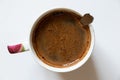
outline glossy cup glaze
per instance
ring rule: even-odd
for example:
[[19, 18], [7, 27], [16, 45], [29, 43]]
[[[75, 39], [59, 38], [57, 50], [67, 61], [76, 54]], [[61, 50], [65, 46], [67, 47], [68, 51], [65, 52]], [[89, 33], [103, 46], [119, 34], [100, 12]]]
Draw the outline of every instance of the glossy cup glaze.
[[94, 31], [93, 26], [89, 25], [91, 37], [91, 40], [90, 47], [85, 57], [77, 63], [71, 66], [62, 68], [59, 68], [48, 65], [41, 60], [39, 60], [41, 59], [37, 56], [32, 44], [32, 38], [33, 30], [35, 29], [36, 25], [39, 21], [40, 20], [45, 16], [45, 15], [57, 10], [62, 9], [69, 11], [71, 11], [81, 16], [79, 13], [70, 9], [62, 8], [55, 8], [57, 9], [52, 9], [42, 14], [35, 22], [32, 27], [29, 38], [30, 49], [32, 52], [32, 54], [35, 60], [36, 61], [42, 66], [47, 69], [55, 72], [67, 72], [72, 71], [76, 69], [81, 67], [85, 62], [86, 64], [86, 62], [89, 58], [91, 55], [94, 45]]

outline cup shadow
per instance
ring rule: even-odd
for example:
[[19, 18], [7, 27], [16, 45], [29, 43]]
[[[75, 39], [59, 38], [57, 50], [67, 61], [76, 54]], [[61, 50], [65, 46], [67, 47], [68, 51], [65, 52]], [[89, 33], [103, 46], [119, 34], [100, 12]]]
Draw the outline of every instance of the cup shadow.
[[64, 73], [58, 73], [58, 74], [62, 79], [63, 80], [98, 80], [98, 76], [94, 63], [92, 55], [87, 62], [80, 68], [79, 68], [76, 70], [70, 72]]

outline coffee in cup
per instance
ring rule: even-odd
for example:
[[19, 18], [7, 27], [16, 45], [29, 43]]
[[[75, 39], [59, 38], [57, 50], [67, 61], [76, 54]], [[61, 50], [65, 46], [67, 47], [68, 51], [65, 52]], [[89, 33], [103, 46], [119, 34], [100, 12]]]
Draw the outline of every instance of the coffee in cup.
[[90, 47], [91, 41], [91, 35], [89, 27], [89, 25], [87, 25], [83, 26], [83, 25], [80, 21], [82, 17], [76, 13], [72, 11], [64, 9], [59, 9], [46, 13], [42, 18], [38, 20], [37, 24], [36, 24], [32, 34], [31, 41], [32, 41], [33, 49], [34, 49], [36, 54], [39, 58], [41, 60], [48, 65], [55, 67], [57, 67], [62, 68], [71, 66], [77, 63], [84, 58], [88, 51]]

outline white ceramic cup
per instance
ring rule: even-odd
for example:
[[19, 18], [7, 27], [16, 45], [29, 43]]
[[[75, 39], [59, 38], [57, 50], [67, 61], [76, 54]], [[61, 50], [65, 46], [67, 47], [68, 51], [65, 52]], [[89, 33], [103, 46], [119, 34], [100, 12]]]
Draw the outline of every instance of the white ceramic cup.
[[33, 47], [32, 40], [32, 35], [33, 37], [32, 33], [33, 35], [33, 30], [35, 29], [36, 25], [39, 21], [40, 20], [47, 14], [48, 14], [56, 10], [61, 9], [68, 10], [80, 15], [80, 16], [82, 15], [78, 14], [80, 13], [73, 10], [64, 8], [58, 8], [56, 9], [52, 9], [42, 14], [35, 22], [32, 27], [29, 37], [29, 42], [30, 46], [29, 47], [33, 57], [34, 57], [35, 61], [37, 61], [40, 65], [49, 70], [56, 72], [67, 72], [72, 71], [76, 69], [81, 67], [85, 62], [86, 64], [86, 62], [89, 58], [91, 55], [94, 45], [94, 31], [92, 26], [90, 25], [89, 25], [91, 37], [91, 41], [89, 49], [87, 53], [84, 58], [75, 64], [71, 66], [67, 67], [62, 68], [64, 67], [60, 68], [51, 66], [45, 63], [41, 60], [40, 59], [36, 54], [36, 53]]

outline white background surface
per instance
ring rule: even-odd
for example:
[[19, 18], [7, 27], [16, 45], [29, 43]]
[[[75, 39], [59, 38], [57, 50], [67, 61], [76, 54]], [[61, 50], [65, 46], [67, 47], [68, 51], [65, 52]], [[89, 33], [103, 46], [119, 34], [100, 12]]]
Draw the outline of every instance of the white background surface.
[[[0, 80], [120, 80], [120, 0], [0, 0]], [[92, 24], [94, 28], [96, 37], [95, 46], [91, 57], [87, 62], [87, 63], [80, 68], [74, 71], [67, 73], [57, 73], [49, 71], [40, 66], [38, 63], [36, 63], [32, 57], [30, 52], [27, 52], [19, 54], [12, 55], [8, 53], [6, 46], [9, 44], [14, 43], [19, 43], [28, 40], [29, 32], [35, 20], [44, 12], [48, 10], [57, 7], [61, 7], [70, 8], [75, 10], [81, 13], [81, 14], [90, 13], [95, 17], [94, 21]]]

